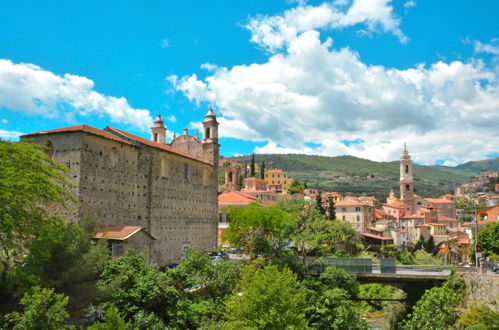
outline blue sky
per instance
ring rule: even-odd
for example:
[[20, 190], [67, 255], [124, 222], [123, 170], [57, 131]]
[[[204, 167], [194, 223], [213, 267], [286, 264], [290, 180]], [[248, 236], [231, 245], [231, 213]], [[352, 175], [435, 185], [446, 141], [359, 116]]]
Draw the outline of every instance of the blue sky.
[[499, 2], [357, 0], [295, 2], [291, 1], [20, 1], [0, 3], [0, 106], [0, 136], [11, 140], [24, 133], [84, 123], [101, 128], [112, 125], [147, 137], [151, 118], [160, 113], [166, 118], [169, 131], [178, 133], [185, 127], [195, 130], [211, 103], [220, 118], [222, 154], [228, 155], [252, 153], [307, 153], [333, 156], [347, 154], [379, 161], [397, 159], [406, 140], [413, 159], [421, 163], [450, 165], [497, 155], [499, 142], [499, 89], [498, 84], [499, 60]]

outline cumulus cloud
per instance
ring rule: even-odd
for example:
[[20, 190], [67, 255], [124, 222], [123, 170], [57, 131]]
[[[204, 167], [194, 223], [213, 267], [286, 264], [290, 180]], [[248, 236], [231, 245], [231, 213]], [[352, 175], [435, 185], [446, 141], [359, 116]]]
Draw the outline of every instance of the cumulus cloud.
[[50, 118], [60, 116], [72, 117], [76, 115], [87, 116], [95, 114], [109, 116], [112, 121], [133, 125], [142, 129], [147, 129], [152, 124], [152, 119], [148, 110], [131, 108], [126, 99], [101, 94], [93, 90], [94, 82], [88, 78], [70, 74], [65, 74], [61, 76], [45, 70], [36, 65], [23, 63], [15, 64], [8, 60], [0, 59], [0, 106], [34, 115], [42, 115]]
[[11, 131], [2, 129], [0, 129], [0, 139], [9, 140], [14, 140], [19, 138], [23, 133], [15, 131]]
[[[259, 153], [303, 153], [335, 156], [346, 154], [381, 161], [398, 159], [403, 143], [407, 141], [413, 160], [430, 165], [445, 159], [450, 164], [482, 158], [497, 151], [499, 143], [499, 88], [496, 73], [480, 60], [446, 62], [442, 61], [427, 65], [420, 65], [402, 70], [363, 63], [359, 54], [348, 48], [335, 49], [331, 38], [321, 42], [319, 28], [332, 24], [331, 15], [339, 15], [329, 3], [316, 7], [299, 7], [280, 16], [254, 18], [248, 28], [253, 32], [252, 40], [271, 47], [285, 47], [270, 55], [267, 61], [261, 64], [239, 65], [229, 68], [214, 66], [207, 77], [203, 79], [194, 74], [182, 77], [169, 76], [173, 87], [195, 103], [208, 102], [217, 106], [221, 113], [221, 136], [257, 141], [267, 141], [267, 145], [254, 149]], [[359, 140], [363, 143], [344, 145], [346, 140]], [[389, 32], [399, 26], [393, 23]], [[347, 12], [359, 2], [354, 1]], [[386, 1], [372, 2], [387, 5]], [[384, 18], [392, 17], [385, 12]]]
[[487, 53], [495, 55], [499, 55], [499, 39], [493, 39], [492, 38], [491, 43], [483, 43], [479, 41], [475, 41], [473, 42], [474, 48], [475, 53]]
[[341, 1], [325, 2], [318, 6], [314, 6], [302, 4], [285, 12], [282, 16], [259, 16], [251, 19], [246, 27], [252, 32], [252, 41], [272, 52], [276, 52], [287, 46], [305, 32], [322, 28], [331, 29], [362, 25], [361, 33], [368, 35], [379, 32], [387, 32], [396, 35], [402, 43], [406, 43], [408, 39], [400, 29], [400, 19], [393, 13], [393, 8], [390, 4], [391, 0], [355, 0], [351, 1]]
[[6, 119], [1, 118], [3, 119], [0, 120], [2, 124], [7, 124], [8, 122], [8, 120]]

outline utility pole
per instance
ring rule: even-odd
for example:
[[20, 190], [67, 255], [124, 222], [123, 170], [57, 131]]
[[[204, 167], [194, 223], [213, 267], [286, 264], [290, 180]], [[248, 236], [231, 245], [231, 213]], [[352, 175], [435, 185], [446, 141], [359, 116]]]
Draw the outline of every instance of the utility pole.
[[475, 204], [475, 206], [475, 229], [476, 233], [475, 238], [475, 261], [476, 267], [479, 267], [479, 260], [482, 254], [480, 245], [478, 244], [479, 234], [478, 218], [477, 213], [477, 208]]

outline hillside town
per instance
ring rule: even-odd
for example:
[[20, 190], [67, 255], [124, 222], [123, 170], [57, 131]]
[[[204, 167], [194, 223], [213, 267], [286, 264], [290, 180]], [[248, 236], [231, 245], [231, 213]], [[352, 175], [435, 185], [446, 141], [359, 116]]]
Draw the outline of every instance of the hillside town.
[[[499, 221], [499, 170], [482, 170], [479, 177], [457, 187], [454, 194], [446, 194], [434, 199], [416, 194], [417, 188], [414, 184], [412, 161], [406, 146], [404, 145], [400, 161], [400, 194], [398, 198], [393, 189], [383, 202], [372, 196], [345, 196], [336, 192], [322, 192], [313, 188], [305, 188], [298, 192], [290, 192], [293, 180], [287, 172], [280, 169], [264, 169], [254, 162], [254, 155], [252, 162], [242, 164], [239, 160], [220, 158], [219, 167], [224, 174], [225, 181], [219, 188], [220, 194], [218, 198], [219, 207], [218, 244], [222, 244], [221, 237], [231, 221], [224, 212], [226, 206], [243, 206], [256, 202], [263, 206], [273, 205], [282, 200], [296, 198], [320, 202], [326, 214], [332, 205], [336, 214], [332, 218], [348, 223], [363, 240], [364, 244], [373, 248], [388, 247], [395, 247], [399, 249], [416, 249], [418, 243], [432, 241], [439, 250], [439, 254], [453, 254], [457, 262], [464, 264], [475, 261], [470, 259], [470, 245], [480, 254], [480, 247], [473, 238], [478, 226]], [[480, 188], [493, 183], [494, 191], [482, 192]]]

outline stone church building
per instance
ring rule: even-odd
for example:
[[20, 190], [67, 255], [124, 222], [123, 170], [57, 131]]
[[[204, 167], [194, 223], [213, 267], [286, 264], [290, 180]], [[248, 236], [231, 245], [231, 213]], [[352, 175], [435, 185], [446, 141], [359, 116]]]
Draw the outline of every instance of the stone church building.
[[151, 262], [161, 265], [178, 261], [183, 249], [190, 245], [211, 249], [216, 247], [218, 214], [217, 199], [219, 146], [218, 141], [218, 123], [211, 107], [203, 122], [203, 138], [190, 136], [186, 129], [182, 135], [174, 136], [172, 143], [166, 144], [166, 129], [160, 115], [155, 119], [151, 132], [151, 141], [119, 129], [108, 126], [101, 130], [87, 125], [80, 125], [26, 134], [20, 138], [48, 147], [47, 152], [54, 160], [67, 166], [75, 186], [72, 190], [78, 203], [62, 214], [68, 220], [80, 223], [90, 216], [101, 226], [101, 237], [106, 237], [106, 231], [118, 235], [113, 242], [128, 239], [135, 235], [133, 246], [148, 257]]

